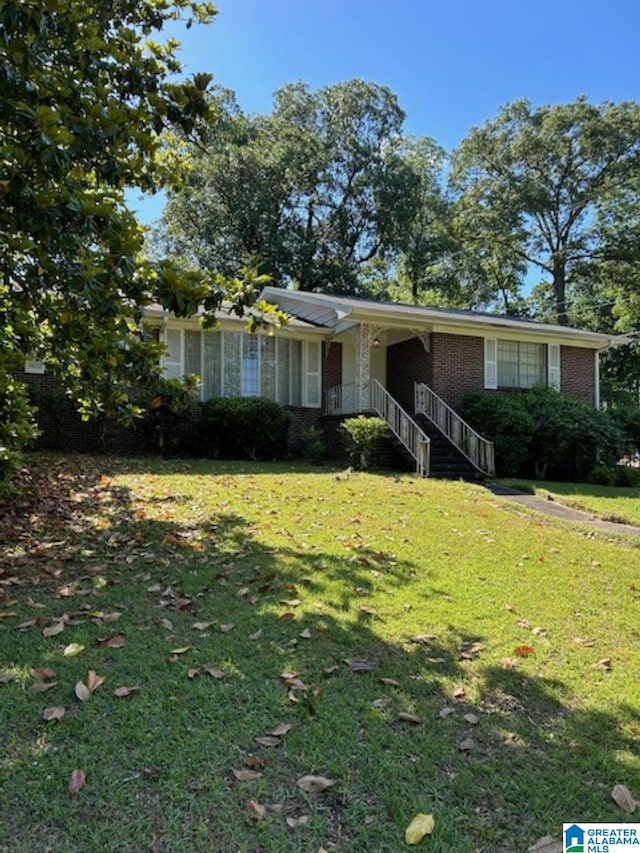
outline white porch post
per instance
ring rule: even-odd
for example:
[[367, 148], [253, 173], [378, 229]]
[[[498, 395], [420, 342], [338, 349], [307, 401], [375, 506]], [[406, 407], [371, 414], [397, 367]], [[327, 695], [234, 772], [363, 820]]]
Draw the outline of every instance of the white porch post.
[[382, 332], [382, 327], [363, 323], [354, 329], [355, 343], [357, 396], [359, 411], [368, 411], [371, 406], [371, 397], [370, 393], [371, 381], [371, 347], [375, 339]]

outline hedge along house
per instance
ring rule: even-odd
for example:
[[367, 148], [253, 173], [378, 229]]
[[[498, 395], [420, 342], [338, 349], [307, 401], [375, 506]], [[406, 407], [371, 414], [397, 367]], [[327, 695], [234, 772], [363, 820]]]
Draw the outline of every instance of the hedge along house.
[[191, 373], [201, 376], [201, 400], [217, 396], [262, 396], [276, 400], [292, 412], [294, 434], [314, 424], [330, 431], [343, 417], [374, 413], [385, 419], [394, 436], [412, 458], [419, 474], [439, 473], [451, 476], [494, 475], [493, 445], [464, 422], [455, 410], [465, 392], [484, 388], [490, 394], [502, 390], [547, 385], [599, 407], [599, 355], [604, 349], [627, 342], [627, 338], [487, 314], [388, 303], [265, 287], [259, 298], [278, 306], [292, 319], [274, 334], [249, 334], [243, 330], [244, 320], [225, 318], [216, 330], [202, 331], [196, 319], [182, 321], [150, 311], [148, 319], [160, 325], [160, 333], [168, 351], [163, 363], [168, 378]]

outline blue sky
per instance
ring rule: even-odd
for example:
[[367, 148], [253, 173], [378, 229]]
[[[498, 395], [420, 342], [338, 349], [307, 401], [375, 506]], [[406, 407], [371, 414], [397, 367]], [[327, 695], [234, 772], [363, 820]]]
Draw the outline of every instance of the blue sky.
[[[431, 136], [450, 152], [471, 128], [491, 119], [503, 104], [524, 96], [536, 104], [567, 102], [582, 94], [594, 103], [638, 99], [640, 83], [639, 67], [640, 5], [636, 0], [446, 0], [237, 0], [217, 0], [218, 14], [212, 26], [170, 29], [182, 42], [181, 56], [186, 72], [209, 71], [217, 83], [233, 90], [244, 112], [270, 112], [273, 90], [300, 79], [315, 88], [358, 77], [390, 87], [407, 114], [405, 128], [408, 133]], [[146, 223], [160, 216], [163, 201], [160, 197], [143, 202], [131, 201]]]

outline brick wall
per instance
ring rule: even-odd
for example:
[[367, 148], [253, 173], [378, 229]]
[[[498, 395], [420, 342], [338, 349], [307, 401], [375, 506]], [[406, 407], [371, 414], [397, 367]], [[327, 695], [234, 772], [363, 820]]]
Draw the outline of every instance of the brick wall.
[[323, 366], [322, 389], [323, 393], [328, 389], [342, 384], [342, 344], [334, 341], [323, 342], [322, 348], [323, 358]]
[[573, 396], [595, 407], [596, 400], [595, 353], [591, 350], [568, 346], [561, 346], [561, 389], [562, 393]]
[[435, 333], [431, 335], [432, 379], [431, 388], [450, 405], [455, 408], [464, 394], [470, 390], [484, 389], [484, 339], [481, 337]]
[[387, 347], [387, 385], [389, 393], [408, 411], [414, 411], [414, 382], [424, 382], [432, 387], [432, 361], [430, 354], [426, 352], [420, 340], [415, 338]]

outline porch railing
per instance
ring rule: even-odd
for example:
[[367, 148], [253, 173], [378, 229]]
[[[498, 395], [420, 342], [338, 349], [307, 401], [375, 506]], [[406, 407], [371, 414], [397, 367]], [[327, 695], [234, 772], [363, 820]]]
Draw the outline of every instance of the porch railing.
[[371, 383], [371, 407], [379, 416], [385, 420], [389, 428], [414, 458], [416, 463], [416, 472], [421, 476], [425, 477], [429, 475], [430, 467], [430, 439], [420, 427], [386, 390], [378, 380], [373, 379]]
[[328, 389], [325, 393], [325, 413], [330, 415], [351, 414], [360, 411], [359, 398], [359, 387], [354, 383], [343, 385], [339, 385]]
[[469, 425], [443, 400], [428, 386], [423, 383], [415, 383], [415, 413], [423, 415], [436, 425], [459, 451], [481, 472], [491, 477], [495, 475], [495, 468], [494, 445], [478, 433]]

